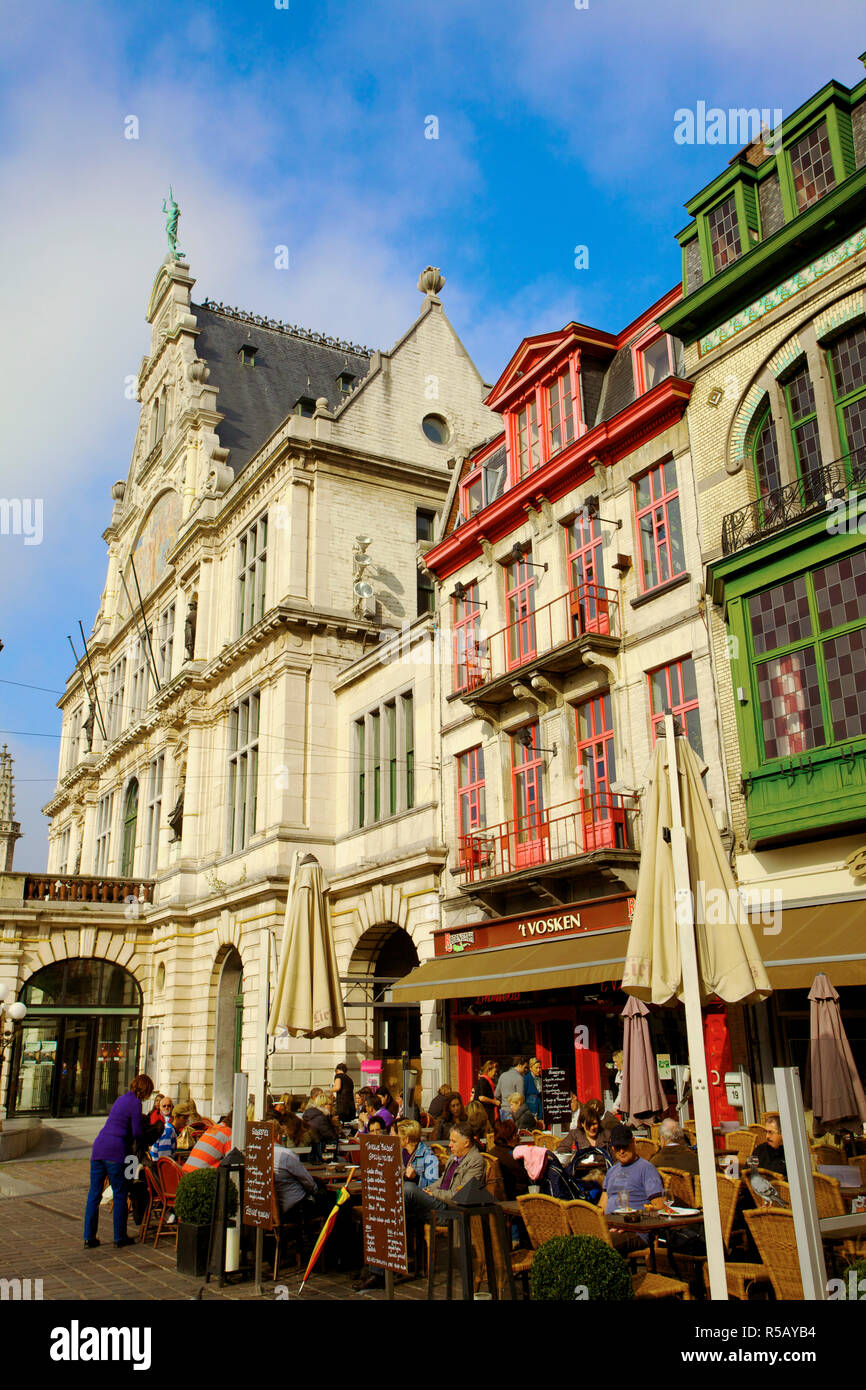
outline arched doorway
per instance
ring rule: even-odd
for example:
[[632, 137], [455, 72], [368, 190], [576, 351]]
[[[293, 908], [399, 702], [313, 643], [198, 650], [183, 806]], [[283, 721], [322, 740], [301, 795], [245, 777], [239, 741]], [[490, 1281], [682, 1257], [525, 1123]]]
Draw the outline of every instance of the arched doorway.
[[371, 928], [358, 941], [350, 962], [349, 973], [344, 979], [347, 1026], [347, 1051], [356, 1051], [369, 1058], [383, 1060], [382, 1079], [389, 1087], [401, 1085], [401, 1057], [404, 1051], [409, 1054], [410, 1066], [420, 1068], [421, 1040], [420, 1008], [418, 1004], [393, 1004], [390, 999], [391, 987], [419, 964], [418, 955], [412, 939], [404, 929], [393, 923], [385, 923]]
[[121, 857], [120, 876], [127, 878], [132, 877], [134, 872], [134, 861], [137, 827], [139, 784], [137, 779], [132, 779], [128, 786], [124, 803], [122, 852]]
[[20, 996], [29, 1011], [17, 1037], [11, 1068], [8, 1101], [9, 1112], [71, 1117], [106, 1114], [116, 1098], [126, 1090], [137, 1071], [140, 1041], [141, 991], [131, 972], [111, 961], [90, 958], [74, 958], [47, 965], [29, 977]]
[[243, 1009], [243, 966], [240, 954], [233, 946], [227, 952], [222, 962], [217, 989], [216, 1025], [212, 1113], [215, 1118], [229, 1111], [232, 1107], [234, 1076], [241, 1068]]

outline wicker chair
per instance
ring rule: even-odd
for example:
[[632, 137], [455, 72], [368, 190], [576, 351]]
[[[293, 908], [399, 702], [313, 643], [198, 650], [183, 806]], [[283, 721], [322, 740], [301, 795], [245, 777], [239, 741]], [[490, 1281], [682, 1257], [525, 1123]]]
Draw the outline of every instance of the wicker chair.
[[839, 1180], [828, 1175], [812, 1173], [815, 1191], [816, 1203], [819, 1220], [830, 1217], [846, 1215], [846, 1211]]
[[526, 1194], [517, 1197], [520, 1208], [520, 1213], [534, 1250], [551, 1237], [570, 1234], [570, 1229], [564, 1211], [566, 1204], [558, 1199], [542, 1194]]
[[641, 1138], [634, 1138], [634, 1146], [639, 1157], [649, 1160], [654, 1154], [658, 1152], [658, 1144], [651, 1139]]
[[866, 1156], [862, 1155], [856, 1158], [847, 1160], [848, 1165], [858, 1169], [860, 1174], [860, 1186], [866, 1186]]
[[737, 1153], [740, 1165], [744, 1165], [746, 1158], [751, 1156], [758, 1142], [758, 1134], [748, 1129], [736, 1129], [723, 1135], [725, 1149]]
[[[588, 1202], [573, 1200], [562, 1204], [569, 1233], [597, 1238], [614, 1248], [614, 1243], [601, 1209]], [[691, 1294], [687, 1283], [642, 1270], [631, 1275], [635, 1299], [654, 1299], [675, 1297], [690, 1300]]]
[[692, 1175], [684, 1170], [677, 1168], [659, 1166], [658, 1171], [674, 1199], [683, 1205], [689, 1207], [695, 1206], [695, 1196]]
[[486, 1180], [485, 1185], [486, 1189], [497, 1202], [506, 1200], [504, 1181], [502, 1175], [501, 1165], [498, 1158], [484, 1151], [483, 1155], [486, 1171]]
[[838, 1148], [823, 1144], [809, 1146], [813, 1169], [820, 1165], [838, 1165], [846, 1162], [842, 1153]]
[[542, 1146], [552, 1151], [556, 1150], [558, 1146], [562, 1141], [565, 1136], [558, 1136], [535, 1131], [533, 1134], [533, 1139], [536, 1146]]
[[766, 1127], [761, 1124], [751, 1124], [744, 1127], [751, 1132], [754, 1132], [762, 1141], [766, 1134]]
[[765, 1208], [760, 1210], [746, 1211], [745, 1216], [750, 1232], [761, 1257], [762, 1264], [767, 1270], [777, 1299], [802, 1301], [804, 1297], [792, 1213], [773, 1208]]
[[[726, 1254], [730, 1254], [734, 1233], [734, 1223], [738, 1207], [743, 1200], [749, 1198], [750, 1190], [743, 1179], [731, 1179], [722, 1174], [717, 1174], [717, 1183], [723, 1243]], [[746, 1301], [753, 1287], [769, 1282], [769, 1273], [763, 1264], [732, 1262], [725, 1262], [726, 1281], [729, 1297]], [[686, 1257], [687, 1259], [702, 1258], [704, 1283], [708, 1292], [710, 1286], [708, 1265], [705, 1257]], [[701, 1205], [701, 1188], [700, 1179], [697, 1175], [694, 1181], [696, 1202]], [[675, 1260], [668, 1253], [672, 1266], [676, 1268]]]

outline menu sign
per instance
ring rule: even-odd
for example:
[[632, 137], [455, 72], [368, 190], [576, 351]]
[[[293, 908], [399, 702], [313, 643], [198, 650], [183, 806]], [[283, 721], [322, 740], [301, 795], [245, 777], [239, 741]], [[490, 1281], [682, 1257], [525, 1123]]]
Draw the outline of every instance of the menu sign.
[[542, 1102], [544, 1119], [548, 1129], [557, 1123], [568, 1130], [572, 1113], [570, 1100], [571, 1090], [567, 1072], [564, 1068], [550, 1067], [542, 1072]]
[[243, 1224], [256, 1227], [269, 1227], [277, 1222], [273, 1158], [277, 1124], [273, 1121], [254, 1121], [247, 1123], [246, 1136], [244, 1191], [242, 1218]]
[[408, 1274], [405, 1210], [404, 1206], [402, 1148], [400, 1137], [396, 1135], [375, 1134], [361, 1137], [360, 1158], [365, 1261], [367, 1265]]

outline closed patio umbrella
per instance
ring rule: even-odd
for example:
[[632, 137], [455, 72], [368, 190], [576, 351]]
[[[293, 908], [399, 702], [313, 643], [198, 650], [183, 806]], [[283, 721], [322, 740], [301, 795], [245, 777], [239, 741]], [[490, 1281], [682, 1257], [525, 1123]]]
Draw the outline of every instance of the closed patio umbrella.
[[620, 1112], [632, 1118], [662, 1112], [667, 1108], [667, 1102], [660, 1081], [651, 1042], [648, 1022], [649, 1010], [641, 1000], [632, 996], [628, 1001], [622, 1015], [624, 1022], [624, 1033]]
[[810, 1008], [810, 1077], [812, 1105], [816, 1130], [851, 1129], [859, 1130], [866, 1117], [866, 1098], [842, 1020], [838, 994], [827, 975], [822, 972], [817, 974], [809, 992]]
[[772, 991], [732, 875], [701, 777], [701, 765], [686, 739], [674, 736], [674, 716], [667, 710], [663, 724], [664, 736], [655, 745], [644, 804], [640, 871], [622, 984], [624, 991], [640, 999], [661, 1004], [679, 998], [684, 1005], [704, 1212], [704, 1227], [712, 1299], [726, 1300], [727, 1292], [701, 1005], [701, 1000], [715, 993], [728, 1002], [759, 1000]]
[[322, 869], [315, 857], [307, 854], [293, 869], [287, 906], [274, 998], [268, 1023], [268, 1033], [272, 1035], [285, 1028], [292, 1036], [333, 1037], [345, 1032], [345, 1019], [334, 945], [325, 901]]

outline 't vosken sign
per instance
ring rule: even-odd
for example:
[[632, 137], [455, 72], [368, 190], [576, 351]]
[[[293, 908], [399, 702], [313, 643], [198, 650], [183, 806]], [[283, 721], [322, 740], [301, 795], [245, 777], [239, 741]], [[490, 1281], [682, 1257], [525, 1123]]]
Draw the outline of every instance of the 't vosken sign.
[[517, 930], [523, 938], [579, 929], [581, 925], [580, 914], [565, 914], [539, 919], [528, 919], [517, 923]]

